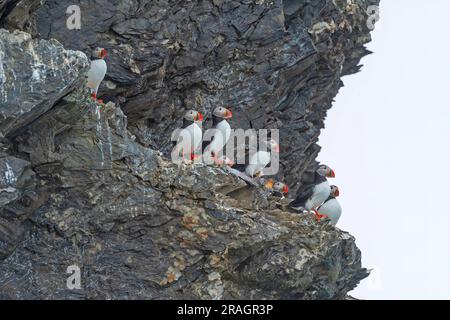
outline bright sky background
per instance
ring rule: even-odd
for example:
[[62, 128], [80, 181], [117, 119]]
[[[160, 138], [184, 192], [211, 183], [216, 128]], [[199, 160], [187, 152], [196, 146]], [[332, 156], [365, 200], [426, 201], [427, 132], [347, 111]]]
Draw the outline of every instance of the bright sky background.
[[364, 66], [361, 73], [344, 78], [345, 86], [340, 92], [333, 107], [329, 112], [320, 143], [323, 147], [319, 159], [335, 169], [337, 177], [333, 183], [340, 186], [343, 215], [338, 226], [354, 235], [362, 252], [364, 266], [374, 269], [373, 274], [350, 294], [360, 299], [450, 299], [450, 206], [446, 205], [450, 195], [450, 46], [449, 24], [450, 0], [381, 0], [381, 18], [373, 34], [373, 42], [367, 47], [375, 53], [362, 60]]

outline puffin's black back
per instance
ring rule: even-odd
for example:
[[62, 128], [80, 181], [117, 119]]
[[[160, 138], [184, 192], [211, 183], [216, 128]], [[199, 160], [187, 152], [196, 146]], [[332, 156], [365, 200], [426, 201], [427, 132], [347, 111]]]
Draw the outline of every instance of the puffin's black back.
[[[188, 127], [194, 123], [194, 122], [187, 120], [183, 117], [183, 123], [181, 129], [184, 129]], [[173, 148], [174, 147], [176, 146], [178, 142], [176, 141], [172, 141]]]
[[284, 194], [278, 191], [275, 191], [271, 194], [276, 197], [283, 198], [284, 196]]
[[314, 179], [312, 183], [309, 183], [302, 185], [296, 198], [293, 202], [290, 203], [290, 206], [297, 207], [304, 207], [306, 203], [311, 197], [313, 194], [315, 186], [325, 181], [327, 179], [316, 172], [314, 176]]
[[[213, 127], [212, 125], [211, 129], [215, 129], [220, 122], [224, 120], [224, 119], [221, 118], [214, 115], [212, 116], [213, 122]], [[202, 151], [204, 152], [205, 149], [211, 144], [214, 139], [214, 136], [212, 136], [210, 141], [203, 141], [202, 144]]]
[[242, 164], [237, 164], [237, 163], [232, 166], [232, 168], [242, 172], [245, 172], [246, 168], [250, 162], [249, 158], [250, 156], [249, 152], [249, 148], [246, 147], [245, 150], [245, 156], [244, 163]]

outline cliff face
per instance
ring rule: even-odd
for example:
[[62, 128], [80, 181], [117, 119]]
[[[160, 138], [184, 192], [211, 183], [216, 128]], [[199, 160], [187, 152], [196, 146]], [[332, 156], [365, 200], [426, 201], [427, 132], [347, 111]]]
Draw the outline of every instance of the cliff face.
[[[343, 298], [368, 272], [361, 267], [360, 253], [350, 235], [323, 222], [285, 212], [283, 205], [256, 187], [251, 187], [225, 169], [202, 166], [176, 168], [165, 159], [171, 146], [170, 137], [186, 109], [195, 108], [209, 115], [214, 106], [231, 106], [234, 116], [231, 125], [235, 128], [280, 128], [281, 168], [279, 178], [285, 177], [294, 195], [304, 175], [313, 170], [319, 148], [316, 144], [326, 112], [342, 83], [340, 77], [357, 71], [359, 60], [365, 53], [364, 44], [370, 40], [366, 9], [377, 1], [206, 1], [96, 1], [80, 4], [82, 17], [81, 30], [67, 30], [65, 12], [71, 1], [0, 1], [0, 26], [9, 30], [0, 30], [0, 167], [3, 173], [0, 178], [0, 298], [255, 298], [318, 299]], [[84, 85], [89, 62], [85, 54], [98, 45], [109, 51], [107, 77], [100, 89], [100, 97], [110, 102], [101, 109], [91, 101]], [[66, 268], [77, 264], [82, 270], [82, 290], [68, 290]]]

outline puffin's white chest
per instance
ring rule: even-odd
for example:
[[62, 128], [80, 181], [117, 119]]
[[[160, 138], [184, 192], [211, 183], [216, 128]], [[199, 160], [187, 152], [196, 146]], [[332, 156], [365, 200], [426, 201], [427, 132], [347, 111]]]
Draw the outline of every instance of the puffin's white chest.
[[211, 143], [208, 147], [208, 151], [213, 152], [217, 155], [223, 150], [223, 148], [227, 143], [230, 138], [231, 134], [231, 127], [229, 123], [225, 120], [222, 120], [216, 127], [216, 129]]
[[184, 151], [184, 153], [189, 153], [189, 155], [191, 151], [195, 151], [200, 145], [202, 141], [202, 133], [203, 135], [201, 128], [195, 123], [194, 123], [182, 130], [183, 145], [185, 146]]
[[338, 201], [335, 199], [330, 199], [321, 206], [318, 210], [319, 213], [325, 215], [329, 217], [333, 225], [336, 225], [340, 217], [342, 212], [342, 208]]
[[258, 151], [251, 156], [249, 160], [249, 164], [246, 169], [246, 174], [250, 176], [254, 176], [257, 172], [260, 172], [270, 163], [271, 159], [271, 155], [269, 152], [265, 151]]
[[95, 60], [91, 61], [91, 65], [90, 69], [88, 73], [88, 87], [94, 90], [98, 90], [98, 88], [103, 80], [106, 74], [107, 70], [107, 65], [104, 59], [97, 59], [99, 60]]
[[326, 201], [330, 194], [331, 190], [328, 181], [325, 181], [316, 185], [314, 188], [312, 197], [306, 202], [305, 207], [306, 210], [313, 210], [320, 206], [324, 201]]
[[176, 139], [176, 144], [172, 151], [172, 161], [178, 164], [184, 161], [190, 161], [192, 153], [196, 151], [200, 145], [202, 141], [202, 131], [201, 127], [194, 123], [185, 128], [181, 129], [174, 138]]

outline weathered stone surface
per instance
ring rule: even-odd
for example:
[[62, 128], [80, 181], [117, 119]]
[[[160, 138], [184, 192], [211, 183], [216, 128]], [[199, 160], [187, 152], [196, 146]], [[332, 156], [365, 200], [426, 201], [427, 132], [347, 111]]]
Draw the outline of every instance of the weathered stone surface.
[[0, 136], [9, 135], [27, 125], [50, 109], [55, 102], [82, 83], [77, 75], [87, 69], [89, 65], [87, 58], [82, 52], [66, 51], [61, 44], [54, 40], [47, 41], [43, 40], [33, 40], [29, 34], [17, 31], [11, 33], [3, 28], [0, 32]]
[[[170, 135], [186, 109], [195, 108], [208, 114], [216, 105], [231, 105], [234, 113], [233, 128], [281, 128], [282, 162], [279, 177], [286, 177], [294, 193], [299, 182], [313, 167], [319, 148], [316, 143], [326, 112], [341, 84], [340, 76], [358, 71], [359, 59], [367, 52], [363, 45], [370, 40], [365, 9], [376, 0], [266, 1], [145, 1], [97, 0], [80, 4], [83, 16], [82, 31], [66, 30], [66, 10], [71, 1], [47, 0], [41, 4], [31, 0], [0, 2], [0, 25], [12, 31], [0, 30], [1, 78], [0, 130], [5, 137], [1, 140], [0, 168], [5, 174], [8, 164], [12, 169], [15, 183], [0, 180], [0, 297], [24, 299], [47, 298], [82, 299], [187, 299], [343, 299], [367, 274], [352, 236], [324, 222], [287, 212], [284, 201], [271, 197], [266, 190], [246, 182], [228, 170], [201, 165], [176, 167], [165, 158], [170, 147]], [[109, 103], [101, 108], [93, 103], [84, 87], [88, 61], [84, 54], [67, 49], [89, 52], [96, 45], [108, 48], [108, 73], [99, 93]], [[77, 264], [82, 270], [82, 290], [68, 290], [66, 268]], [[38, 38], [59, 40], [38, 40], [12, 28], [20, 28]], [[20, 23], [20, 16], [29, 16], [29, 23]], [[36, 69], [40, 76], [32, 80]]]
[[0, 218], [0, 260], [7, 258], [14, 250], [19, 243], [22, 238], [23, 234], [23, 228], [20, 223], [15, 222], [15, 223], [2, 218]]
[[[226, 170], [204, 167], [176, 169], [162, 161], [159, 168], [140, 180], [124, 172], [100, 187], [96, 184], [74, 187], [51, 195], [49, 201], [32, 216], [32, 225], [24, 242], [0, 266], [2, 277], [0, 284], [9, 283], [1, 293], [11, 298], [85, 298], [162, 299], [185, 298], [220, 299], [224, 298], [239, 299], [245, 298], [322, 299], [341, 298], [368, 273], [360, 266], [360, 255], [352, 237], [325, 223], [317, 224], [311, 217], [303, 217], [271, 208], [244, 209], [236, 202], [212, 191], [202, 192], [220, 181], [222, 187], [228, 183], [235, 185]], [[65, 290], [65, 268], [73, 263], [82, 267], [83, 290], [79, 291]], [[45, 263], [45, 268], [31, 270], [32, 276], [18, 282], [20, 275], [26, 272], [30, 265], [37, 266]], [[184, 184], [194, 175], [201, 177], [205, 170], [211, 173], [198, 179], [196, 186]], [[36, 282], [46, 289], [45, 293], [35, 287]], [[159, 182], [155, 185], [149, 183], [153, 179]], [[153, 175], [159, 175], [163, 180], [159, 181]]]
[[377, 4], [380, 0], [328, 0], [222, 1], [204, 0], [200, 1], [100, 0], [79, 3], [83, 17], [81, 30], [67, 30], [66, 25], [66, 8], [74, 3], [69, 0], [48, 0], [30, 16], [37, 22], [25, 30], [40, 37], [58, 39], [66, 48], [88, 52], [98, 45], [107, 48], [109, 69], [107, 79], [100, 89], [100, 96], [116, 103], [128, 116], [129, 128], [141, 144], [155, 148], [168, 155], [171, 147], [170, 137], [186, 109], [195, 108], [209, 116], [215, 106], [230, 106], [235, 116], [230, 123], [235, 128], [280, 128], [282, 141], [281, 168], [278, 178], [285, 178], [294, 194], [299, 186], [304, 171], [315, 167], [314, 161], [320, 149], [317, 143], [324, 117], [342, 83], [340, 77], [357, 71], [360, 58], [368, 53], [363, 45], [370, 40], [366, 12], [369, 5]]
[[17, 185], [20, 183], [19, 180], [25, 170], [30, 164], [30, 163], [24, 160], [9, 156], [0, 154], [0, 174], [1, 172], [0, 181], [0, 206], [3, 206], [12, 201], [18, 198], [19, 192], [17, 189]]

